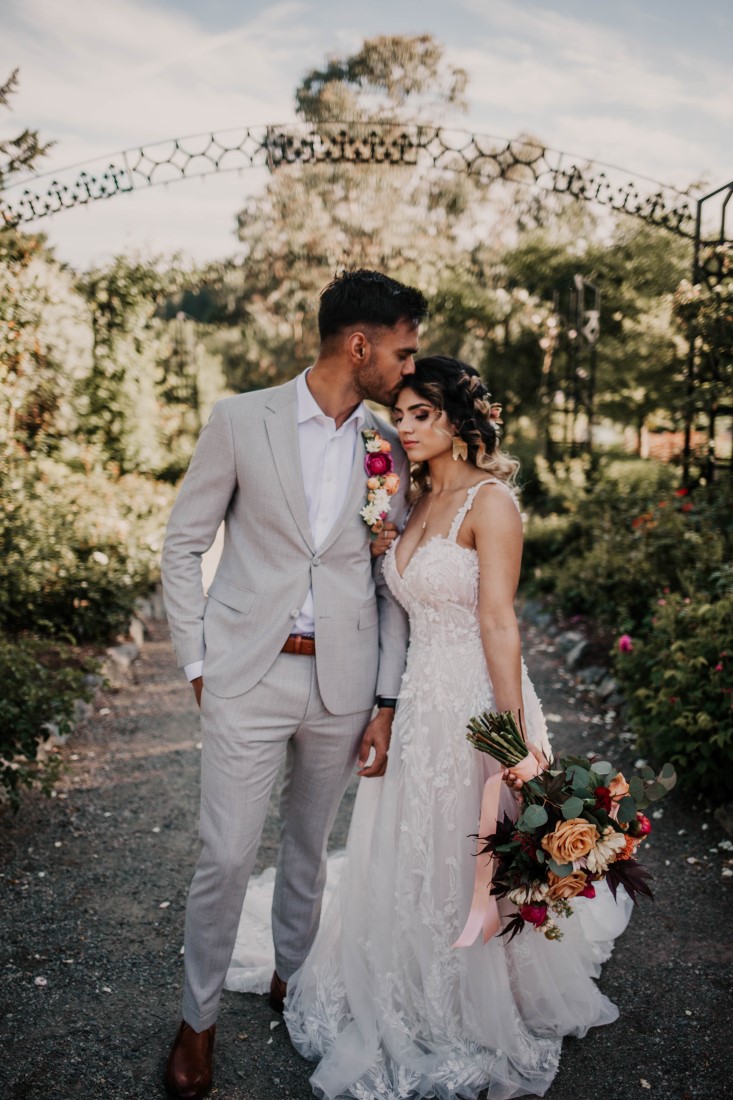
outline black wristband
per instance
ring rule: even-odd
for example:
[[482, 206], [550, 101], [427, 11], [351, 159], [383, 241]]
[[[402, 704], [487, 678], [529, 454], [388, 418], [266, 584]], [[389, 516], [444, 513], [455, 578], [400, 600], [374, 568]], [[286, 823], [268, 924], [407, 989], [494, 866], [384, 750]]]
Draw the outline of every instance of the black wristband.
[[377, 695], [376, 704], [378, 708], [386, 708], [395, 709], [396, 707], [397, 699], [392, 697], [378, 696]]

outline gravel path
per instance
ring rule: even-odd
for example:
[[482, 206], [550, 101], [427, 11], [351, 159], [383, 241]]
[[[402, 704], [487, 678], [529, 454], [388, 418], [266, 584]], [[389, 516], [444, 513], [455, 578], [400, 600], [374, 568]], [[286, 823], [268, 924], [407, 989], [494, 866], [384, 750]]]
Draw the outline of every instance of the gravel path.
[[[181, 942], [186, 891], [197, 851], [198, 728], [190, 694], [176, 671], [164, 626], [155, 623], [136, 669], [137, 683], [99, 697], [93, 716], [64, 749], [67, 771], [56, 798], [28, 797], [18, 817], [0, 816], [0, 1099], [156, 1100], [164, 1095], [160, 1084], [166, 1052], [176, 1028], [182, 975]], [[643, 902], [602, 976], [602, 989], [621, 1006], [620, 1022], [565, 1044], [561, 1068], [547, 1100], [623, 1100], [647, 1096], [656, 1100], [720, 1100], [733, 1095], [730, 1049], [733, 946], [729, 931], [732, 852], [709, 812], [694, 812], [673, 795], [665, 804], [644, 860], [656, 876], [654, 905]], [[218, 1030], [214, 1098], [221, 1100], [309, 1100], [309, 1066], [294, 1052], [263, 997], [226, 993]], [[604, 715], [565, 669], [549, 639], [527, 626], [525, 655], [561, 750], [607, 750], [617, 764], [635, 759], [612, 714]], [[274, 862], [277, 823], [271, 811], [259, 857], [260, 868]], [[343, 845], [354, 792], [353, 786], [344, 802], [332, 840], [334, 848]]]

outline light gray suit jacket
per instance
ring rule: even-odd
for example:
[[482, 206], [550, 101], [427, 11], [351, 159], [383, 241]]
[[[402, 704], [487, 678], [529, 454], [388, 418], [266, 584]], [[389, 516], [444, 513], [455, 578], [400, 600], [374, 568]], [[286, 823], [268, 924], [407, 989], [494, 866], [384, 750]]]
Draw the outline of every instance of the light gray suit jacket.
[[[308, 518], [302, 478], [297, 421], [296, 381], [274, 388], [219, 400], [201, 435], [169, 520], [162, 556], [164, 596], [175, 650], [181, 666], [203, 659], [206, 689], [222, 699], [238, 696], [252, 688], [272, 666], [290, 631], [311, 585], [314, 596], [317, 674], [323, 703], [332, 714], [344, 714], [370, 708], [377, 694], [396, 697], [404, 667], [408, 632], [406, 615], [389, 591], [382, 577], [381, 558], [374, 563], [369, 553], [369, 530], [359, 513], [367, 498], [363, 438], [359, 438], [346, 502], [330, 533], [316, 552]], [[409, 467], [394, 430], [367, 409], [365, 427], [376, 429], [393, 444], [394, 463], [401, 480], [400, 492], [394, 497], [391, 518], [400, 526], [405, 518]], [[211, 545], [222, 519], [225, 523], [224, 547], [217, 571], [205, 600], [201, 578], [201, 556]]]

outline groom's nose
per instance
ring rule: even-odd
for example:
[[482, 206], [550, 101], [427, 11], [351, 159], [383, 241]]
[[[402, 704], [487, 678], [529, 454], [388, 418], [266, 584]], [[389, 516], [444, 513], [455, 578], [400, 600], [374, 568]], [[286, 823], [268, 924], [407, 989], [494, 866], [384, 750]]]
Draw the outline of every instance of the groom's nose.
[[406, 377], [414, 374], [416, 369], [414, 359], [411, 355], [405, 362], [403, 366], [402, 372], [402, 377]]

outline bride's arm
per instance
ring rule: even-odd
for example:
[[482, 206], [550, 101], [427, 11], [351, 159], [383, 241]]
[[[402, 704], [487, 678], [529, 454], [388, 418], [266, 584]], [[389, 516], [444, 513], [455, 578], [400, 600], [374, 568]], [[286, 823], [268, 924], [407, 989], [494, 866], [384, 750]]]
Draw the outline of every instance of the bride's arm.
[[479, 615], [481, 635], [489, 675], [494, 692], [496, 709], [500, 712], [511, 710], [518, 719], [520, 711], [523, 717], [521, 647], [519, 631], [514, 606], [520, 571], [523, 536], [521, 516], [512, 497], [501, 484], [487, 485], [479, 494], [470, 513], [472, 530], [479, 561]]

